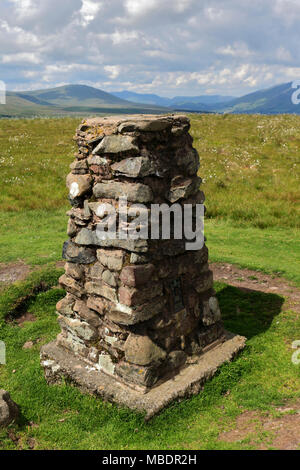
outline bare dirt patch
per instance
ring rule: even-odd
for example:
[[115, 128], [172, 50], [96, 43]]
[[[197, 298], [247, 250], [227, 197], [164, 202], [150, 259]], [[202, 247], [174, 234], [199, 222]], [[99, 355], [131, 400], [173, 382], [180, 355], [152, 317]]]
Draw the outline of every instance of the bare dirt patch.
[[249, 411], [242, 413], [236, 420], [234, 429], [224, 432], [219, 436], [219, 440], [225, 442], [236, 443], [247, 440], [249, 444], [254, 446], [259, 450], [273, 449], [284, 450], [300, 450], [300, 399], [295, 403], [286, 405], [285, 407], [275, 409], [280, 415], [274, 418], [271, 414], [267, 415], [263, 415], [257, 412]]
[[[15, 263], [7, 263], [9, 264], [0, 263], [0, 288], [18, 281], [22, 281], [26, 279], [29, 274], [42, 268], [43, 267], [37, 266], [31, 267], [24, 262], [20, 261]], [[55, 268], [60, 269], [65, 266], [65, 261], [61, 260], [56, 263]]]
[[211, 263], [210, 267], [213, 271], [215, 281], [221, 281], [241, 289], [242, 290], [250, 290], [281, 295], [285, 297], [284, 310], [291, 309], [300, 314], [300, 290], [283, 278], [248, 269], [241, 268], [227, 263]]
[[18, 325], [18, 326], [22, 327], [25, 322], [34, 322], [36, 321], [36, 317], [32, 314], [28, 312], [27, 312], [23, 314], [22, 315], [15, 319], [15, 321]]
[[25, 263], [21, 261], [20, 262], [14, 263], [5, 264], [1, 263], [0, 266], [0, 287], [1, 285], [2, 284], [7, 284], [26, 279], [26, 278], [31, 271], [31, 267], [29, 266]]

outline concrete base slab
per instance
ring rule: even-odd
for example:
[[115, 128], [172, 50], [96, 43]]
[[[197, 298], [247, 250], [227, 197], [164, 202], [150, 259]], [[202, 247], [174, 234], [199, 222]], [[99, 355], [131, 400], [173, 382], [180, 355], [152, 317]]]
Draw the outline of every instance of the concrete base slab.
[[193, 363], [187, 365], [174, 377], [157, 385], [144, 394], [131, 388], [108, 375], [84, 363], [80, 358], [60, 347], [54, 342], [45, 345], [41, 351], [41, 364], [45, 371], [45, 378], [49, 384], [56, 384], [61, 382], [62, 378], [68, 379], [83, 391], [100, 397], [105, 400], [119, 404], [140, 412], [146, 412], [146, 419], [149, 419], [175, 400], [185, 398], [199, 393], [207, 380], [211, 379], [221, 365], [226, 362], [231, 361], [245, 346], [246, 338], [226, 332], [224, 342], [216, 346], [198, 357], [193, 357]]

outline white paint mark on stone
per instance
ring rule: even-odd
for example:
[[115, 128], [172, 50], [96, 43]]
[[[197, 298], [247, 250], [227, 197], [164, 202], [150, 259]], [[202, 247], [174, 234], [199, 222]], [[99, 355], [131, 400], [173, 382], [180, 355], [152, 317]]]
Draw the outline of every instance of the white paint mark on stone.
[[73, 182], [71, 185], [70, 190], [70, 196], [73, 198], [77, 197], [79, 193], [79, 186], [77, 182]]

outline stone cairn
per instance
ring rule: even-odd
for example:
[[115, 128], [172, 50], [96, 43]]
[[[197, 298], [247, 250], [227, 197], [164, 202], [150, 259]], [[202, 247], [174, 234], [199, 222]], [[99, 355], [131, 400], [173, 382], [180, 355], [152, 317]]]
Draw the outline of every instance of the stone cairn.
[[[208, 265], [208, 251], [205, 245], [198, 251], [186, 251], [185, 240], [172, 239], [168, 240], [97, 239], [95, 229], [101, 221], [96, 209], [105, 202], [117, 207], [119, 196], [127, 196], [129, 220], [131, 204], [143, 203], [150, 211], [150, 204], [202, 204], [204, 200], [203, 192], [199, 190], [201, 180], [197, 175], [199, 167], [199, 157], [192, 145], [192, 138], [189, 133], [190, 124], [187, 116], [171, 115], [167, 116], [135, 116], [94, 118], [83, 121], [77, 130], [75, 138], [78, 145], [78, 152], [67, 179], [72, 209], [68, 212], [69, 220], [67, 232], [70, 239], [64, 245], [63, 256], [66, 260], [65, 273], [59, 281], [68, 294], [57, 306], [61, 331], [56, 340], [56, 346], [76, 357], [84, 364], [137, 391], [145, 393], [174, 376], [193, 361], [193, 357], [201, 355], [226, 339], [218, 303], [213, 286], [213, 276]], [[53, 382], [54, 370], [50, 370], [51, 361], [44, 360], [43, 364], [48, 382]]]

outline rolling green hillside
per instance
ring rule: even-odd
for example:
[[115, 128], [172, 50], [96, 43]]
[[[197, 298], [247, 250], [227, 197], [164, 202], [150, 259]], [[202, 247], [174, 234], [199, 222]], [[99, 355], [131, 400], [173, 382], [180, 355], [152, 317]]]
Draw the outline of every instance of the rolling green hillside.
[[[134, 104], [126, 100], [121, 99], [113, 95], [92, 87], [81, 85], [68, 85], [52, 89], [32, 91], [26, 93], [28, 96], [51, 105], [54, 105], [63, 108], [85, 107], [83, 108], [91, 107], [95, 108], [99, 107], [128, 108]], [[135, 103], [134, 106], [143, 108], [146, 106]]]
[[300, 105], [293, 104], [292, 99], [292, 94], [297, 90], [292, 87], [292, 81], [266, 89], [259, 90], [241, 97], [237, 98], [219, 95], [184, 96], [171, 98], [163, 98], [156, 95], [146, 95], [126, 91], [115, 93], [116, 96], [140, 103], [154, 103], [169, 107], [171, 109], [178, 111], [196, 112], [200, 113], [205, 112], [243, 114], [300, 114]]
[[[6, 105], [0, 105], [0, 118], [11, 117], [30, 117], [41, 116], [39, 117], [48, 116], [55, 116], [58, 112], [58, 110], [54, 109], [49, 105], [45, 106], [45, 105], [38, 104], [14, 93], [8, 91], [6, 98]], [[59, 114], [63, 114], [65, 113], [61, 110]]]
[[271, 88], [260, 90], [233, 100], [227, 103], [222, 103], [209, 108], [215, 112], [238, 113], [250, 114], [254, 113], [267, 114], [300, 114], [300, 105], [293, 104], [292, 99], [292, 94], [296, 91], [292, 86], [292, 82], [282, 84]]
[[49, 117], [69, 115], [119, 113], [158, 113], [165, 112], [165, 108], [153, 105], [134, 103], [124, 100], [98, 89], [83, 85], [69, 85], [51, 89], [23, 92], [8, 92], [6, 105], [0, 105], [0, 117]]

